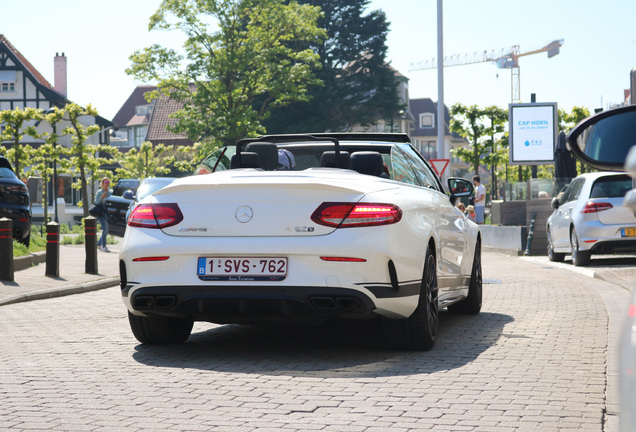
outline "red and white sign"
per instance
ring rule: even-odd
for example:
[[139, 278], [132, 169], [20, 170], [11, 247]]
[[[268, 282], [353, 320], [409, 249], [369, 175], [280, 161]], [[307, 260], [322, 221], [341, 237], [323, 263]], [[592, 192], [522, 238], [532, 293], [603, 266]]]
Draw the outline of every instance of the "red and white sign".
[[429, 161], [435, 171], [440, 178], [443, 174], [450, 162], [450, 159], [430, 159]]

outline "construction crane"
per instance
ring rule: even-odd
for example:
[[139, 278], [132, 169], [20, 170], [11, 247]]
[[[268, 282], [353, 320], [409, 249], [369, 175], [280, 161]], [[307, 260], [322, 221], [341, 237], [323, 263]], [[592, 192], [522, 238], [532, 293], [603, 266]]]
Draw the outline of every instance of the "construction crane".
[[[486, 62], [492, 62], [496, 63], [497, 67], [503, 69], [511, 69], [511, 99], [513, 103], [520, 102], [520, 77], [519, 58], [537, 53], [547, 52], [548, 58], [556, 56], [559, 52], [564, 40], [560, 39], [551, 42], [544, 47], [525, 52], [520, 52], [520, 47], [516, 45], [506, 49], [477, 52], [470, 54], [461, 54], [446, 56], [443, 60], [443, 66], [445, 67], [465, 65]], [[430, 60], [412, 63], [410, 71], [416, 71], [437, 68], [437, 61], [435, 58]]]

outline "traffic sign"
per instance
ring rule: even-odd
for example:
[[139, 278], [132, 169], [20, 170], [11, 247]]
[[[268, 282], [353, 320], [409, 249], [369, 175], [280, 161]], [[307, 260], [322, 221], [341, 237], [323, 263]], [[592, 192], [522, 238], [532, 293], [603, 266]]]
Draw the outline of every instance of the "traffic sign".
[[429, 161], [435, 171], [439, 177], [443, 177], [442, 176], [446, 168], [450, 162], [450, 159], [430, 159]]

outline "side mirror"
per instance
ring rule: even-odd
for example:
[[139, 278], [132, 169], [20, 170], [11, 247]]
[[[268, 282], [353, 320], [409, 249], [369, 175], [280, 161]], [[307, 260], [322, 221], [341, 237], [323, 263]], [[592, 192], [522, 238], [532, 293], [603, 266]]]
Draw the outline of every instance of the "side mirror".
[[129, 189], [130, 190], [126, 190], [123, 194], [123, 198], [132, 200], [134, 197], [135, 196], [133, 191]]
[[468, 180], [461, 178], [454, 178], [452, 177], [447, 179], [448, 189], [450, 191], [451, 199], [454, 201], [455, 198], [463, 197], [467, 197], [472, 195], [474, 188], [472, 182]]
[[606, 171], [622, 171], [630, 148], [636, 144], [636, 105], [631, 105], [602, 112], [586, 119], [579, 123], [568, 135], [567, 142], [570, 149], [576, 158], [594, 168]]
[[554, 197], [551, 202], [551, 207], [556, 210], [560, 206], [560, 202], [559, 202], [558, 198]]

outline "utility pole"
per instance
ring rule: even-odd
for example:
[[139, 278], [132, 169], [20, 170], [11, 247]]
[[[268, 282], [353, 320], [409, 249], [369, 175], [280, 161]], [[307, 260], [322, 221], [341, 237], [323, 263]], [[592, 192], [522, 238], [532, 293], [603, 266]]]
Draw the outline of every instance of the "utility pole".
[[[532, 165], [531, 168], [531, 178], [534, 179], [538, 178], [537, 165]], [[536, 103], [536, 95], [537, 94], [533, 93], [531, 95], [531, 103]]]
[[[438, 75], [438, 91], [437, 114], [437, 138], [438, 158], [447, 158], [447, 154], [451, 154], [446, 150], [445, 139], [445, 122], [444, 85], [443, 62], [443, 0], [437, 0], [437, 55], [438, 63], [437, 67]], [[449, 174], [445, 174], [444, 178]]]

